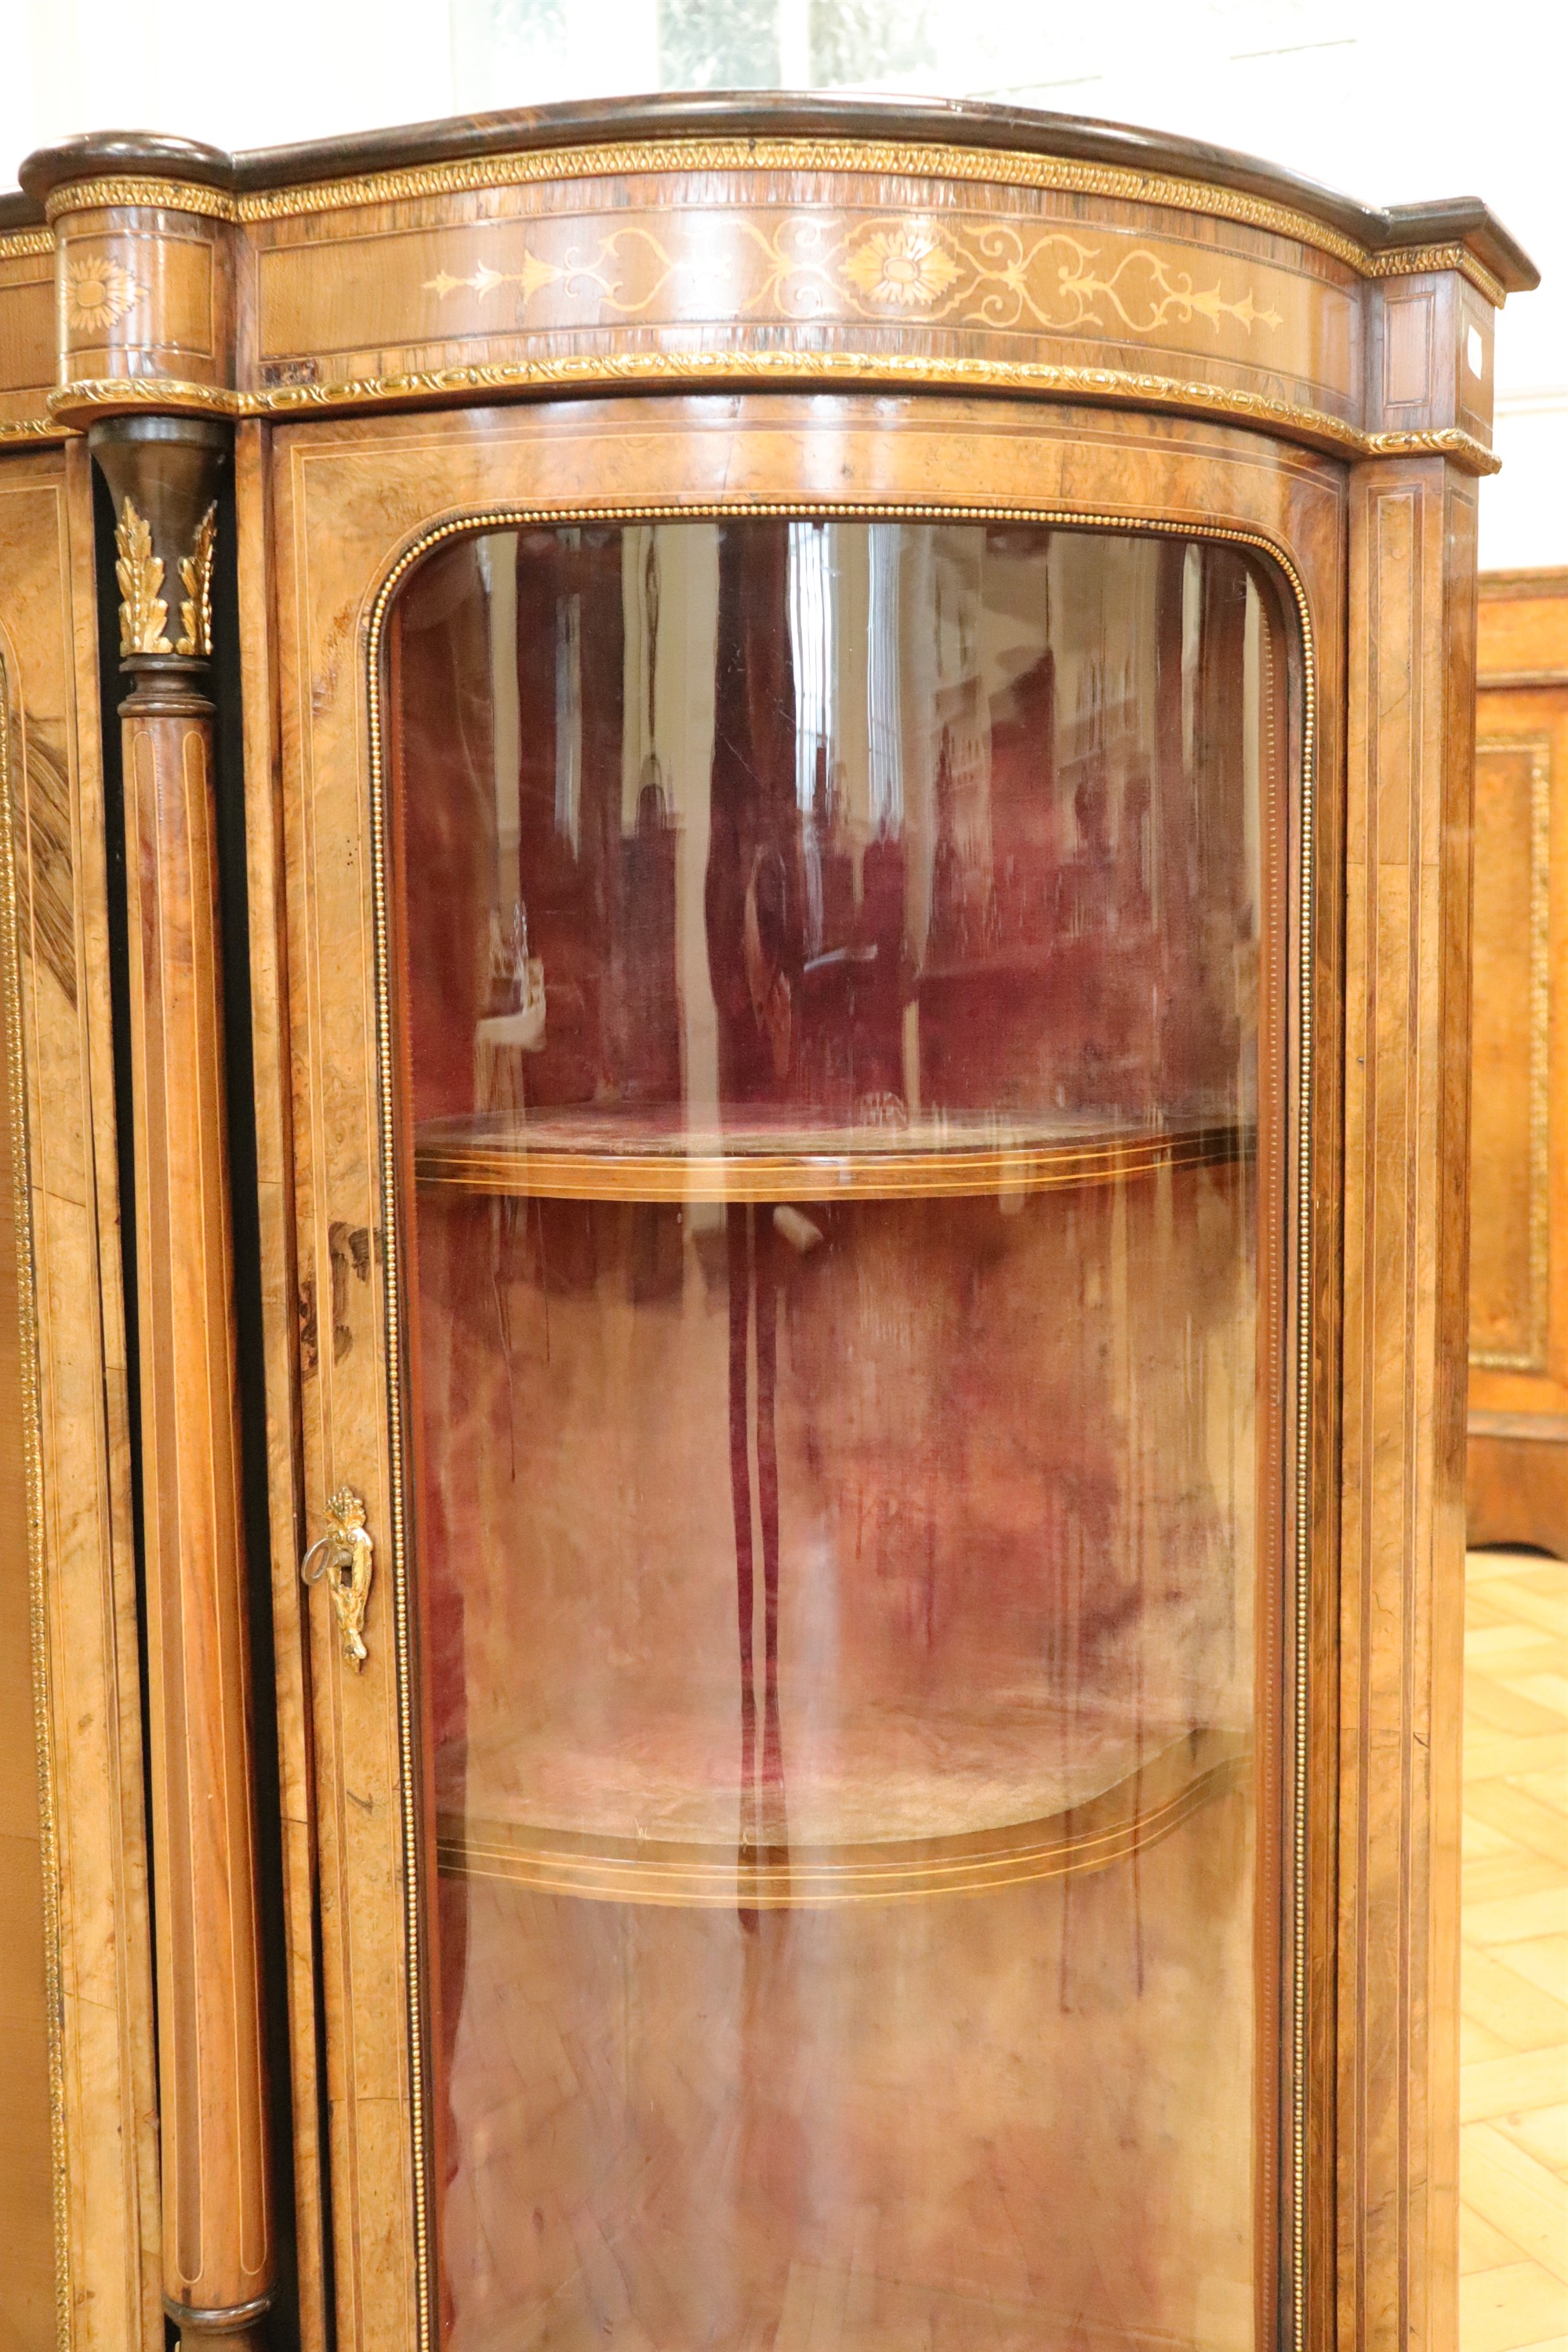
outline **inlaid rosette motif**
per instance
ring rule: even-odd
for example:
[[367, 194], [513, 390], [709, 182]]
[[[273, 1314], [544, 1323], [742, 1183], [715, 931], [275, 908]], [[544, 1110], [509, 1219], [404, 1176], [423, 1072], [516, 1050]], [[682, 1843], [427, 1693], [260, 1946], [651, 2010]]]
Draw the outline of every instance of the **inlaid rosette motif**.
[[91, 253], [74, 255], [66, 263], [65, 302], [67, 327], [72, 334], [104, 331], [137, 306], [147, 291], [128, 269], [110, 257]]

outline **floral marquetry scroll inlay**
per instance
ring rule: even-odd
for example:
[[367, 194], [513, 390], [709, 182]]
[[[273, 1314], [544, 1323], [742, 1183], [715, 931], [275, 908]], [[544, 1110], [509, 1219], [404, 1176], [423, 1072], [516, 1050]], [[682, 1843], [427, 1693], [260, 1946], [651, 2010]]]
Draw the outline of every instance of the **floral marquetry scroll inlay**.
[[510, 269], [481, 260], [463, 275], [444, 268], [421, 286], [441, 304], [460, 291], [484, 299], [505, 287], [519, 289], [520, 310], [550, 287], [561, 289], [561, 299], [588, 299], [597, 317], [629, 318], [647, 311], [673, 278], [686, 283], [692, 311], [717, 299], [752, 317], [773, 307], [791, 319], [915, 317], [961, 327], [1143, 337], [1203, 320], [1215, 331], [1230, 320], [1250, 338], [1255, 326], [1278, 331], [1284, 319], [1247, 284], [1228, 285], [1218, 269], [1199, 274], [1146, 244], [1125, 250], [1089, 244], [1061, 229], [1028, 234], [1010, 222], [955, 226], [915, 215], [834, 226], [810, 214], [795, 213], [769, 224], [741, 216], [730, 225], [742, 242], [718, 257], [710, 247], [674, 257], [652, 231], [637, 223], [619, 226], [591, 252], [569, 249], [553, 261], [529, 246]]
[[[1275, 330], [1284, 322], [1277, 310], [1258, 309], [1250, 289], [1237, 299], [1227, 299], [1218, 285], [1199, 289], [1190, 271], [1173, 271], [1156, 253], [1142, 247], [1125, 256], [1107, 276], [1100, 273], [1098, 254], [1068, 236], [1054, 236], [1042, 242], [1069, 249], [1068, 257], [1057, 265], [1057, 285], [1062, 300], [1073, 307], [1069, 324], [1110, 328], [1118, 323], [1132, 333], [1152, 333], [1173, 320], [1184, 324], [1195, 317], [1205, 319], [1217, 329], [1222, 317], [1233, 318], [1249, 332], [1255, 323]], [[1001, 273], [1004, 282], [1016, 289], [1037, 320], [1050, 324], [1026, 292], [1026, 270], [1034, 254]]]
[[473, 291], [481, 300], [497, 289], [514, 284], [521, 289], [524, 301], [540, 288], [558, 280], [566, 273], [525, 251], [521, 268], [514, 272], [500, 272], [480, 263], [467, 278], [455, 278], [444, 270], [424, 284], [422, 290], [435, 292], [439, 301], [460, 289]]
[[66, 268], [65, 296], [67, 327], [71, 333], [98, 332], [108, 329], [145, 298], [147, 289], [121, 265], [103, 256], [88, 254], [70, 257]]
[[115, 572], [122, 599], [120, 608], [121, 656], [138, 654], [169, 654], [174, 651], [165, 633], [167, 602], [159, 593], [164, 576], [164, 562], [153, 551], [150, 526], [127, 495], [123, 500], [115, 535], [119, 557]]

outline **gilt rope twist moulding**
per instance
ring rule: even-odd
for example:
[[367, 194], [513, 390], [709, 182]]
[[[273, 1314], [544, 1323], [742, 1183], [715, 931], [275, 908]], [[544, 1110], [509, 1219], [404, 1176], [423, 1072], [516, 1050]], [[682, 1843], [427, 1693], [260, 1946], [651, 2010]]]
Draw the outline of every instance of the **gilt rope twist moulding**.
[[[971, 2305], [1009, 2347], [1065, 2327], [1056, 2281], [1096, 2340], [1286, 2352], [1455, 2342], [1458, 1819], [1475, 497], [1491, 457], [1493, 323], [1533, 268], [1477, 202], [1368, 210], [1246, 158], [1116, 127], [981, 107], [714, 97], [552, 109], [235, 157], [181, 140], [104, 133], [37, 153], [0, 210], [0, 469], [109, 482], [123, 729], [159, 2069], [163, 2305], [189, 2343], [268, 2344], [285, 2279], [306, 2352], [481, 2352], [548, 2307], [574, 2345], [627, 2322], [664, 2352], [805, 2330], [881, 2352]], [[223, 956], [249, 958], [262, 1349], [237, 1353]], [[256, 1783], [240, 1465], [243, 1393], [265, 1399], [278, 1787]], [[243, 731], [248, 940], [222, 940], [218, 759]], [[79, 2212], [79, 2069], [67, 1973], [56, 2107], [61, 2216]], [[287, 2043], [268, 2049], [261, 1920], [282, 1910]], [[1170, 2154], [1228, 2066], [1194, 2200]], [[145, 2291], [89, 2343], [158, 2351], [163, 2318]], [[1062, 2172], [1081, 2129], [1099, 2151], [1078, 2227]], [[14, 768], [36, 688], [7, 656]], [[1215, 1987], [1208, 2083], [1190, 1983]], [[240, 675], [220, 662], [237, 557]]]

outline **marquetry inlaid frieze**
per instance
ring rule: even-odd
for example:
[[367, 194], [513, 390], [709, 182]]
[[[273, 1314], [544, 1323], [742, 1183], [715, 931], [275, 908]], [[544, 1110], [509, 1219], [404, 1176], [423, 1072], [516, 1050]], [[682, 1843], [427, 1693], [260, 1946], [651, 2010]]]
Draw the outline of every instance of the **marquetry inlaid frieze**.
[[281, 415], [623, 384], [832, 383], [1031, 392], [1227, 415], [1347, 454], [1440, 446], [1475, 470], [1489, 469], [1492, 280], [1462, 244], [1376, 255], [1285, 208], [1228, 191], [1009, 155], [795, 141], [759, 150], [661, 142], [626, 148], [615, 208], [603, 205], [603, 165], [589, 151], [493, 159], [235, 198], [211, 187], [130, 173], [57, 187], [47, 202], [56, 251], [55, 389], [29, 413], [60, 429], [128, 409]]
[[256, 224], [248, 232], [257, 295], [241, 351], [241, 386], [261, 396], [303, 385], [322, 392], [397, 372], [591, 359], [644, 363], [756, 354], [773, 366], [898, 359], [931, 369], [1117, 366], [1215, 394], [1248, 393], [1357, 425], [1363, 359], [1362, 286], [1345, 265], [1244, 227], [1183, 216], [1155, 225], [1129, 207], [1047, 192], [795, 174], [648, 175], [607, 219], [589, 184], [513, 188], [361, 211], [323, 250], [320, 215]]
[[257, 295], [241, 351], [241, 387], [277, 406], [326, 404], [347, 384], [463, 366], [554, 373], [597, 362], [650, 379], [685, 365], [710, 376], [756, 360], [772, 378], [797, 363], [801, 377], [854, 368], [963, 381], [1011, 372], [1110, 368], [1191, 386], [1199, 397], [1257, 396], [1354, 427], [1360, 421], [1363, 286], [1346, 264], [1256, 230], [1178, 214], [1152, 224], [1148, 208], [1049, 190], [800, 171], [647, 175], [632, 182], [608, 220], [591, 181], [523, 184], [358, 207], [341, 220], [335, 250], [354, 259], [323, 268], [320, 213], [247, 225]]

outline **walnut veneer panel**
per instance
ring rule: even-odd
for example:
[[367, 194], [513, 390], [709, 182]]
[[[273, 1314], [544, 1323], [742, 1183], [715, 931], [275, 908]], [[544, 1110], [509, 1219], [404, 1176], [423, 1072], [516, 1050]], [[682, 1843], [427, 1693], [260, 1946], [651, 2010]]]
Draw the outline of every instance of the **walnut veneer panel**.
[[1568, 970], [1568, 576], [1529, 573], [1494, 576], [1481, 583], [1477, 752], [1475, 1093], [1472, 1112], [1473, 1210], [1471, 1247], [1468, 1513], [1472, 1542], [1531, 1542], [1568, 1557], [1568, 1022], [1563, 1019], [1563, 978]]
[[54, 240], [47, 229], [0, 237], [0, 443], [16, 438], [30, 438], [47, 426], [46, 399], [55, 377]]
[[[271, 463], [293, 1122], [293, 1192], [299, 1260], [302, 1459], [311, 1534], [327, 1493], [346, 1482], [364, 1496], [381, 1563], [366, 1625], [369, 1662], [351, 1675], [328, 1612], [318, 1612], [310, 1635], [339, 2340], [345, 2345], [411, 2344], [416, 2332], [416, 2237], [403, 1881], [399, 1749], [384, 1299], [373, 1248], [363, 1281], [346, 1283], [331, 1349], [317, 1339], [343, 1232], [375, 1235], [380, 1221], [364, 625], [376, 588], [411, 538], [446, 518], [533, 507], [685, 506], [777, 498], [994, 505], [1128, 520], [1157, 516], [1196, 532], [1230, 529], [1289, 550], [1307, 583], [1320, 667], [1321, 774], [1340, 774], [1342, 474], [1332, 462], [1211, 425], [939, 399], [913, 403], [778, 396], [632, 400], [360, 424], [300, 425], [277, 435]], [[1327, 2116], [1332, 1934], [1326, 1863], [1315, 1864], [1309, 1927], [1310, 2105]], [[1337, 1073], [1332, 1054], [1333, 893], [1323, 889], [1324, 951], [1316, 963], [1329, 1044], [1319, 1094], [1331, 1222]], [[1331, 1595], [1334, 1527], [1320, 1500], [1313, 1583]], [[1332, 1425], [1329, 1354], [1317, 1366], [1319, 1421]], [[1320, 2198], [1309, 2227], [1321, 2265], [1332, 2217]], [[1337, 829], [1330, 808], [1323, 877], [1331, 877]], [[1313, 1703], [1332, 1721], [1332, 1691], [1321, 1683]], [[279, 1367], [289, 1342], [274, 1330]]]
[[[22, 1355], [30, 1337], [23, 1330], [16, 1219], [0, 1207], [0, 1978], [7, 1991], [0, 2020], [0, 2206], [7, 2224], [0, 2238], [0, 2338], [21, 2352], [44, 2352], [55, 2340], [56, 2263], [44, 1850], [34, 1665], [26, 1380]], [[0, 992], [0, 1055], [8, 1068], [15, 1047], [11, 1012]]]
[[216, 225], [171, 207], [104, 205], [75, 217], [69, 252], [62, 256], [58, 327], [65, 371], [91, 376], [121, 368], [132, 374], [170, 376], [208, 385], [223, 381], [231, 336], [229, 247]]
[[1350, 729], [1346, 801], [1344, 1273], [1340, 1665], [1338, 2203], [1341, 2341], [1451, 2345], [1455, 2327], [1460, 1677], [1463, 1615], [1463, 1385], [1468, 1058], [1474, 488], [1439, 463], [1357, 468], [1352, 483]]
[[59, 2002], [55, 2181], [72, 2342], [85, 2352], [129, 2352], [163, 2344], [157, 2261], [159, 2213], [141, 1724], [130, 1502], [125, 1339], [120, 1282], [89, 480], [85, 449], [11, 454], [0, 459], [0, 646], [13, 753], [21, 1029], [40, 1459], [33, 1528], [44, 1604]]

